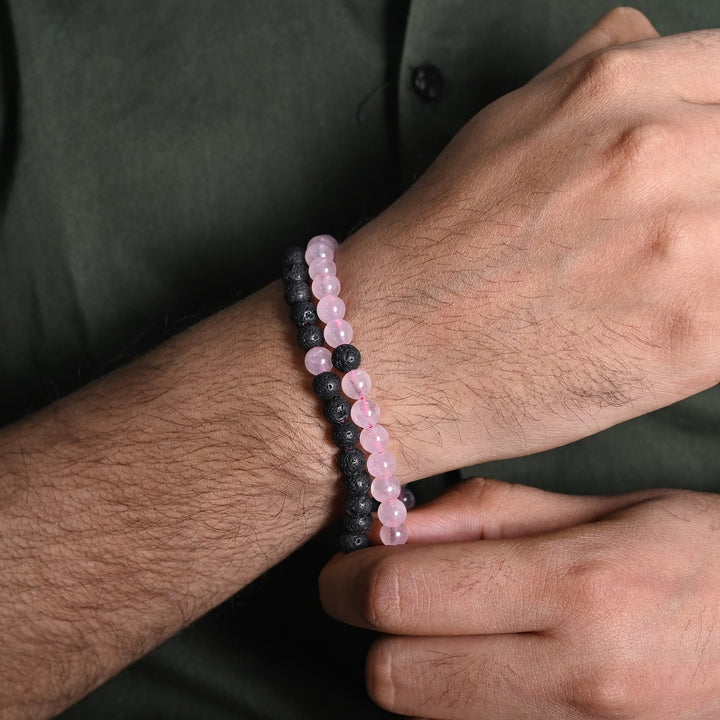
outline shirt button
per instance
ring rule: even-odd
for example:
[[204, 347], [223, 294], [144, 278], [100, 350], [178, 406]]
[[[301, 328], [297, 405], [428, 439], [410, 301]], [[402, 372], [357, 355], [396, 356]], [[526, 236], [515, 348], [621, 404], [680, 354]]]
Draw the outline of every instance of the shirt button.
[[426, 62], [414, 68], [412, 72], [411, 79], [412, 86], [415, 93], [424, 100], [431, 101], [439, 97], [443, 89], [444, 79], [441, 71], [435, 65]]

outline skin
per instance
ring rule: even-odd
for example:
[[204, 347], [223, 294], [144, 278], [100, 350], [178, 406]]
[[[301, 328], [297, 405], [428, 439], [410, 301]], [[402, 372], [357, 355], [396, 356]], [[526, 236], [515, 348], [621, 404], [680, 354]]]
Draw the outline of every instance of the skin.
[[320, 584], [325, 610], [342, 621], [387, 633], [373, 645], [366, 663], [369, 694], [385, 709], [415, 717], [460, 720], [618, 719], [667, 720], [711, 720], [720, 714], [720, 607], [717, 601], [720, 566], [720, 498], [711, 494], [660, 490], [610, 497], [565, 496], [490, 480], [473, 479], [439, 500], [409, 514], [407, 525], [414, 544], [395, 548], [376, 547], [334, 559], [323, 571]]
[[[483, 373], [469, 374], [460, 357], [464, 389], [475, 395], [490, 437], [512, 450], [535, 449], [543, 434], [534, 421], [546, 423], [548, 439], [646, 407], [679, 391], [698, 390], [717, 381], [719, 323], [717, 211], [711, 198], [718, 188], [718, 165], [706, 160], [720, 140], [717, 111], [720, 34], [706, 32], [660, 39], [639, 12], [623, 10], [611, 13], [541, 77], [482, 112], [462, 132], [414, 193], [423, 195], [433, 183], [468, 215], [435, 214], [449, 244], [464, 248], [457, 236], [469, 233], [490, 264], [467, 274], [458, 266], [474, 256], [445, 253], [432, 292], [440, 305], [450, 284], [454, 309], [463, 323], [465, 288], [478, 278], [480, 296], [496, 308], [492, 316], [480, 309], [482, 332], [474, 335]], [[413, 717], [461, 720], [604, 719], [671, 720], [716, 718], [720, 712], [720, 612], [718, 603], [720, 500], [712, 494], [660, 490], [607, 498], [569, 497], [493, 481], [473, 480], [410, 516], [407, 523], [414, 545], [396, 548], [377, 547], [332, 560], [319, 579], [324, 608], [339, 620], [383, 632], [366, 661], [369, 693], [382, 707]], [[466, 157], [483, 156], [491, 171], [455, 180], [446, 167]], [[483, 360], [486, 348], [501, 356], [513, 388], [496, 389], [496, 375]], [[478, 220], [505, 228], [505, 241], [474, 233]], [[527, 413], [500, 413], [517, 392], [531, 401]], [[523, 358], [542, 359], [538, 375], [522, 364]], [[573, 373], [582, 352], [586, 359], [583, 380]], [[520, 448], [506, 432], [520, 427]], [[438, 344], [439, 354], [450, 337], [444, 335]]]
[[[707, 155], [720, 140], [715, 103], [720, 100], [712, 70], [720, 71], [717, 61], [720, 34], [710, 31], [660, 39], [648, 21], [634, 10], [610, 14], [547, 72], [478, 113], [459, 133], [422, 178], [398, 202], [341, 248], [338, 261], [343, 269], [343, 288], [363, 325], [362, 344], [369, 358], [382, 358], [382, 365], [370, 369], [402, 443], [405, 463], [428, 474], [470, 464], [477, 454], [510, 457], [553, 447], [665, 405], [714, 385], [720, 376], [716, 347], [720, 329], [720, 247], [717, 243], [719, 172]], [[607, 48], [639, 37], [649, 39]], [[398, 268], [411, 269], [401, 280]], [[364, 253], [353, 253], [362, 242]]]
[[[640, 13], [624, 10], [607, 17], [542, 76], [483, 111], [462, 131], [424, 177], [398, 202], [342, 245], [337, 255], [346, 303], [405, 482], [463, 465], [550, 448], [688, 396], [716, 382], [720, 273], [716, 199], [720, 177], [706, 158], [716, 139], [720, 39], [714, 32], [660, 40]], [[281, 560], [329, 522], [338, 509], [334, 448], [319, 414], [277, 283], [171, 340], [156, 351], [22, 422], [0, 430], [0, 635], [0, 704], [6, 718], [44, 718], [58, 712]], [[601, 49], [638, 40], [620, 51]]]

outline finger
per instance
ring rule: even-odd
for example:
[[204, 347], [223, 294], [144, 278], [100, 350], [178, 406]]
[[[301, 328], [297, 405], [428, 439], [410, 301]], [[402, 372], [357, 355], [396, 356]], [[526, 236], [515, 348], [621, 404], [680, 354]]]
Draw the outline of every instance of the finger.
[[454, 487], [435, 500], [409, 513], [406, 522], [410, 542], [417, 543], [453, 542], [486, 539], [513, 538], [544, 534], [594, 521], [607, 514], [638, 503], [649, 496], [644, 492], [609, 497], [568, 495], [549, 492], [527, 486], [474, 477]]
[[540, 538], [431, 545], [410, 545], [389, 548], [376, 547], [334, 558], [322, 570], [319, 581], [321, 601], [327, 614], [346, 623], [387, 633], [409, 635], [469, 635], [540, 631], [556, 627], [561, 621], [565, 612], [564, 603], [557, 598], [568, 597], [563, 578], [572, 576], [570, 570], [577, 547], [554, 536]]
[[495, 720], [521, 720], [564, 716], [558, 688], [562, 685], [556, 677], [559, 672], [551, 643], [541, 636], [532, 634], [496, 636], [485, 638], [470, 637], [454, 638], [407, 638], [383, 637], [371, 647], [368, 657], [366, 679], [369, 694], [378, 705], [395, 713], [420, 715], [439, 720], [450, 718], [457, 720], [484, 718]]
[[[664, 494], [663, 489], [610, 497], [578, 497], [545, 492], [532, 488], [493, 481], [469, 481], [437, 502], [447, 510], [432, 517], [433, 508], [411, 512], [409, 532], [425, 523], [425, 538], [454, 539], [471, 535], [475, 541], [457, 541], [431, 545], [415, 544], [390, 548], [378, 547], [333, 558], [320, 574], [321, 601], [329, 615], [350, 624], [394, 634], [464, 635], [540, 631], [552, 628], [562, 621], [566, 608], [563, 599], [573, 595], [573, 568], [587, 533], [587, 524]], [[595, 536], [604, 530], [596, 526]]]
[[613, 98], [627, 100], [645, 92], [674, 97], [691, 103], [720, 104], [720, 29], [707, 29], [658, 38], [646, 39], [598, 51], [584, 56], [574, 64], [576, 74], [570, 73], [568, 77], [574, 85], [591, 89], [593, 93], [599, 93], [609, 101]]
[[657, 38], [659, 34], [644, 14], [634, 8], [626, 7], [618, 7], [607, 13], [579, 38], [559, 57], [537, 76], [540, 77], [552, 73], [569, 65], [580, 58], [591, 53], [604, 48], [621, 45], [641, 40]]

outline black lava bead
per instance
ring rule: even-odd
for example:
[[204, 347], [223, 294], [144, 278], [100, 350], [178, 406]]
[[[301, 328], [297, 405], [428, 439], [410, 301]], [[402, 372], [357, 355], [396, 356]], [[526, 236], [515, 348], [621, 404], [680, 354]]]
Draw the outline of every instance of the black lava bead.
[[340, 547], [343, 552], [348, 553], [368, 547], [369, 542], [366, 536], [361, 534], [343, 533], [340, 539]]
[[340, 452], [338, 456], [338, 466], [342, 473], [347, 476], [356, 475], [366, 471], [366, 458], [364, 453], [358, 448], [349, 448]]
[[312, 297], [312, 292], [310, 287], [307, 283], [301, 282], [290, 282], [285, 287], [284, 296], [287, 303], [291, 305], [297, 303], [310, 301]]
[[322, 398], [327, 400], [339, 394], [341, 386], [340, 378], [337, 374], [328, 371], [318, 374], [313, 381], [313, 388], [316, 394]]
[[298, 332], [298, 342], [302, 350], [307, 351], [314, 347], [318, 347], [324, 344], [324, 338], [322, 329], [316, 325], [308, 325], [300, 328]]
[[356, 424], [349, 420], [342, 424], [334, 425], [332, 433], [332, 438], [335, 445], [341, 449], [345, 449], [354, 447], [358, 444], [360, 436], [360, 429]]
[[360, 473], [344, 476], [343, 481], [345, 488], [349, 495], [365, 495], [369, 492], [372, 481], [371, 476], [366, 472], [360, 472]]
[[352, 345], [348, 344], [342, 344], [335, 348], [332, 354], [332, 361], [334, 366], [341, 372], [346, 373], [352, 370], [359, 368], [361, 361], [361, 355], [358, 349]]
[[305, 251], [302, 247], [294, 246], [289, 248], [283, 253], [282, 263], [283, 268], [288, 268], [294, 265], [305, 265]]
[[371, 512], [372, 502], [372, 498], [368, 495], [350, 495], [346, 498], [345, 505], [346, 512], [349, 516], [362, 517], [367, 515]]
[[309, 284], [309, 278], [307, 265], [302, 264], [292, 265], [283, 269], [282, 276], [283, 281], [286, 285], [293, 282], [301, 282]]
[[343, 520], [343, 527], [348, 533], [355, 534], [365, 534], [369, 532], [373, 523], [373, 517], [370, 513], [362, 516], [356, 516], [346, 515]]
[[315, 306], [312, 302], [306, 301], [292, 304], [290, 312], [291, 319], [296, 326], [301, 327], [308, 325], [314, 325], [318, 323], [318, 317], [316, 311]]
[[330, 422], [338, 424], [344, 423], [348, 421], [350, 416], [350, 404], [348, 400], [342, 396], [337, 395], [327, 400], [324, 405], [324, 413], [326, 417]]

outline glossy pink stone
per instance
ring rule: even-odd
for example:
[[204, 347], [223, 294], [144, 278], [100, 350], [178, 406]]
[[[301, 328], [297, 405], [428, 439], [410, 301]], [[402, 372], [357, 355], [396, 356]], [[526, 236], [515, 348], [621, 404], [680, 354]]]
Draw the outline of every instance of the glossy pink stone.
[[351, 419], [357, 425], [362, 428], [368, 428], [377, 424], [380, 418], [380, 407], [375, 401], [367, 399], [362, 399], [354, 402], [351, 408]]
[[408, 538], [408, 534], [406, 526], [404, 524], [397, 527], [388, 527], [383, 525], [380, 530], [380, 537], [383, 544], [392, 546], [395, 545], [401, 545], [406, 543]]
[[336, 319], [328, 322], [324, 330], [324, 337], [327, 344], [334, 348], [342, 344], [351, 343], [353, 336], [353, 330], [351, 325], [344, 319]]
[[394, 476], [387, 478], [375, 478], [371, 485], [371, 494], [374, 499], [381, 503], [388, 500], [398, 499], [401, 492], [401, 482]]
[[340, 292], [341, 287], [339, 279], [334, 275], [320, 274], [312, 282], [312, 293], [318, 300], [327, 295], [331, 295], [338, 296]]
[[327, 323], [336, 319], [343, 319], [346, 311], [346, 307], [342, 299], [333, 295], [326, 295], [319, 300], [317, 304], [317, 314], [322, 322]]
[[331, 259], [321, 258], [317, 258], [309, 265], [308, 272], [310, 278], [313, 279], [318, 276], [323, 274], [332, 275], [336, 275], [337, 270], [336, 265]]
[[305, 356], [305, 367], [311, 374], [316, 375], [326, 371], [331, 371], [333, 368], [331, 354], [330, 350], [325, 347], [316, 347], [310, 349]]
[[396, 458], [392, 452], [384, 450], [379, 452], [370, 454], [367, 459], [367, 470], [371, 476], [375, 478], [379, 477], [384, 478], [388, 478], [392, 476], [396, 468]]
[[335, 249], [330, 245], [322, 242], [318, 242], [313, 244], [308, 244], [305, 254], [305, 260], [309, 267], [313, 261], [319, 258], [330, 260], [333, 260]]
[[383, 525], [391, 528], [398, 527], [404, 523], [407, 516], [407, 508], [401, 500], [396, 498], [381, 502], [378, 511], [378, 518]]
[[320, 243], [324, 244], [328, 246], [334, 250], [338, 248], [339, 244], [337, 240], [332, 236], [328, 234], [319, 234], [311, 238], [308, 243], [308, 247], [313, 246]]
[[342, 388], [347, 397], [353, 399], [359, 399], [368, 396], [372, 386], [371, 377], [363, 370], [351, 370], [342, 377]]
[[389, 442], [389, 432], [381, 425], [375, 425], [363, 429], [360, 434], [360, 444], [363, 449], [369, 453], [375, 453], [384, 450], [387, 446]]

